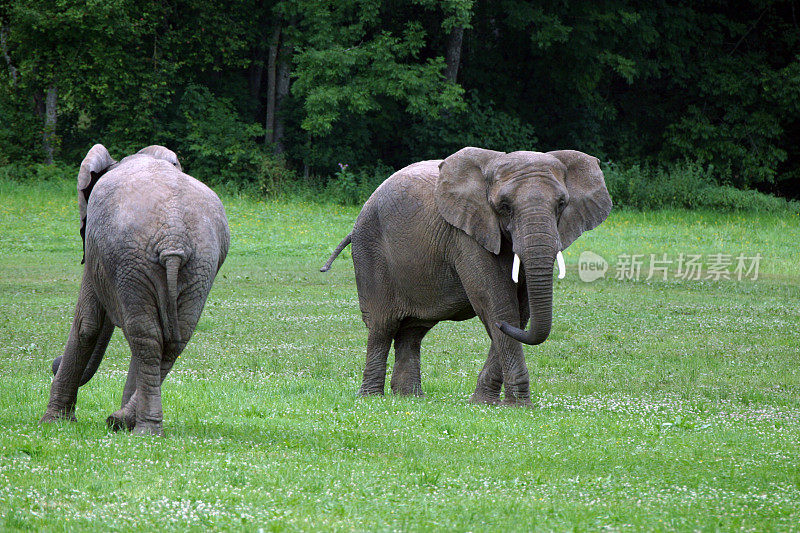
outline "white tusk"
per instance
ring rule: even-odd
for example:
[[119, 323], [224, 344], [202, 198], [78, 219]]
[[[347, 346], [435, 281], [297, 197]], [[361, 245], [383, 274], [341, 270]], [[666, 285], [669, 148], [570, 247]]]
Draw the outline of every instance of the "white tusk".
[[514, 257], [512, 269], [512, 278], [513, 282], [517, 283], [518, 281], [520, 266], [520, 260], [519, 256], [515, 253]]
[[556, 258], [559, 272], [558, 275], [558, 279], [563, 279], [565, 276], [565, 264], [562, 252], [560, 250], [557, 254]]

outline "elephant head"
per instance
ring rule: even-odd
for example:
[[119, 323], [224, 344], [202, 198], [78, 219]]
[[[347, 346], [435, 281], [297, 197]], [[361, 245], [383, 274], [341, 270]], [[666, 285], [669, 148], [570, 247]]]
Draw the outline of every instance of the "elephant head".
[[597, 159], [581, 152], [569, 150], [544, 153], [524, 151], [507, 153], [467, 147], [446, 158], [441, 164], [435, 195], [437, 209], [447, 222], [465, 232], [491, 253], [499, 255], [503, 239], [510, 240], [514, 253], [520, 257], [524, 269], [530, 307], [531, 329], [527, 332], [503, 322], [496, 325], [504, 333], [521, 342], [533, 345], [542, 343], [549, 335], [552, 318], [552, 286], [553, 266], [557, 253], [565, 249], [585, 231], [592, 229], [604, 221], [611, 209], [612, 203]]
[[[107, 149], [101, 144], [95, 144], [87, 154], [81, 164], [77, 180], [78, 199], [80, 218], [80, 232], [84, 247], [84, 255], [80, 264], [85, 263], [85, 234], [87, 207], [91, 192], [98, 180], [107, 172], [119, 164], [110, 155]], [[134, 155], [146, 155], [167, 161], [181, 170], [181, 166], [175, 153], [165, 147], [157, 145], [152, 145], [141, 150]]]

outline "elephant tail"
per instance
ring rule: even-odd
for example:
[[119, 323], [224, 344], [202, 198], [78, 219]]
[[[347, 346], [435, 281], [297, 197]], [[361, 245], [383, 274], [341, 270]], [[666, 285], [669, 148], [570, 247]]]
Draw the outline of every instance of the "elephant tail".
[[325, 272], [329, 270], [333, 262], [338, 256], [344, 248], [350, 244], [352, 240], [352, 233], [350, 233], [341, 241], [330, 257], [327, 262], [320, 270], [320, 272]]
[[[177, 251], [165, 251], [160, 254], [159, 259], [159, 263], [166, 269], [167, 290], [166, 313], [167, 323], [163, 325], [169, 327], [164, 329], [165, 343], [170, 342], [177, 343], [181, 342], [181, 338], [178, 321], [177, 302], [178, 295], [177, 284], [178, 273], [184, 258], [183, 252]], [[164, 310], [163, 301], [159, 307]], [[171, 332], [168, 339], [166, 334], [167, 331]]]

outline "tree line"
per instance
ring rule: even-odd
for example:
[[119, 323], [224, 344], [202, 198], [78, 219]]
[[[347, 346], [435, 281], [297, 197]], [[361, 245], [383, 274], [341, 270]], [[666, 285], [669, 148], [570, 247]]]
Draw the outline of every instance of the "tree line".
[[0, 166], [79, 161], [93, 143], [102, 141], [115, 154], [129, 153], [151, 143], [164, 144], [177, 152], [194, 175], [213, 183], [261, 183], [266, 190], [299, 174], [321, 185], [346, 164], [364, 180], [417, 160], [443, 157], [468, 144], [499, 150], [576, 148], [614, 163], [660, 167], [690, 163], [702, 166], [718, 183], [797, 196], [800, 171], [800, 6], [789, 0], [698, 1], [476, 0], [0, 0]]

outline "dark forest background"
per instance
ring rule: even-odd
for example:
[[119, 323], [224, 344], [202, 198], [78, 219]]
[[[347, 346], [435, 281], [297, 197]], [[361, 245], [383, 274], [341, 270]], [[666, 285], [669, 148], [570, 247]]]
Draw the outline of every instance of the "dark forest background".
[[331, 191], [340, 199], [358, 201], [393, 170], [425, 158], [442, 158], [467, 144], [500, 150], [578, 149], [603, 159], [615, 202], [634, 206], [695, 205], [703, 195], [709, 206], [744, 202], [758, 190], [791, 198], [800, 195], [800, 6], [790, 0], [708, 1], [336, 0], [82, 0], [0, 0], [0, 178], [22, 179], [75, 168], [94, 142], [104, 143], [117, 158], [151, 144], [164, 144], [177, 152], [188, 172], [212, 184], [273, 194], [299, 185]]

